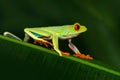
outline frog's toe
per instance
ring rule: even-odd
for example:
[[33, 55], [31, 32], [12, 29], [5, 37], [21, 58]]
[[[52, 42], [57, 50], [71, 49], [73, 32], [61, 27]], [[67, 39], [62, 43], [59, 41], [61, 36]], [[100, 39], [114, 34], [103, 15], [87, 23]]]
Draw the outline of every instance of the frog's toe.
[[87, 55], [83, 55], [85, 54], [77, 53], [79, 54], [74, 54], [74, 56], [79, 58], [89, 60], [93, 60], [93, 59], [89, 54]]
[[91, 60], [93, 60], [93, 56], [92, 58], [89, 54], [87, 56], [86, 54], [86, 59]]
[[46, 47], [50, 46], [48, 45], [52, 46], [54, 45], [50, 42], [46, 41], [34, 40], [34, 44], [44, 45]]
[[69, 52], [65, 52], [61, 51], [62, 55], [69, 56], [70, 56], [70, 53]]
[[74, 56], [84, 59], [85, 59], [85, 55], [83, 54], [74, 54]]

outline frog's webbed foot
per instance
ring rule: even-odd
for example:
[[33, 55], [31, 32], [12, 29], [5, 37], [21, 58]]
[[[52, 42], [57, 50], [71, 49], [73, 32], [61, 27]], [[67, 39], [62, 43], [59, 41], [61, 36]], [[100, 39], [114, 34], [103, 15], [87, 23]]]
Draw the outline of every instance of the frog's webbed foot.
[[53, 44], [51, 42], [38, 40], [34, 40], [34, 44], [46, 45], [44, 46], [47, 47], [48, 47], [48, 45], [52, 46], [53, 48]]
[[70, 56], [70, 53], [68, 52], [61, 51], [61, 54], [66, 56]]
[[88, 53], [87, 55], [79, 53], [77, 54], [75, 54], [73, 55], [79, 58], [90, 60], [93, 60], [93, 56], [92, 58]]
[[94, 60], [93, 59], [89, 54], [87, 55], [80, 53], [80, 52], [77, 48], [71, 41], [71, 39], [69, 39], [69, 46], [71, 50], [75, 53], [74, 56], [84, 59], [90, 60]]

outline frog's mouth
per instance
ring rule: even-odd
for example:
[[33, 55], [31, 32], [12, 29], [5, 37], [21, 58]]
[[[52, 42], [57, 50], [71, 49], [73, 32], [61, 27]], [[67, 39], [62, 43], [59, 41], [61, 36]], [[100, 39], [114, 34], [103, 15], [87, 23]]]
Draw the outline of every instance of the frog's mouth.
[[70, 39], [74, 37], [76, 37], [81, 33], [77, 34], [63, 35], [64, 36], [58, 38], [62, 39]]

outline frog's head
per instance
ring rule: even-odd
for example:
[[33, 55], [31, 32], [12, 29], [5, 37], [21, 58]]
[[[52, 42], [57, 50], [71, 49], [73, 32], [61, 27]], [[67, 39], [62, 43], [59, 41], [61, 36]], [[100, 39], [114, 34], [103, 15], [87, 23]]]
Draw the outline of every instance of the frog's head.
[[65, 26], [68, 28], [63, 28], [67, 30], [62, 30], [66, 32], [64, 32], [65, 34], [62, 33], [62, 38], [66, 39], [76, 37], [81, 33], [86, 31], [88, 29], [84, 26], [79, 24], [80, 23], [76, 23], [73, 25], [69, 25]]
[[80, 23], [75, 23], [74, 25], [70, 26], [70, 29], [69, 34], [72, 34], [70, 35], [74, 34], [73, 35], [78, 34], [79, 34], [86, 31], [88, 29], [84, 26], [79, 24]]

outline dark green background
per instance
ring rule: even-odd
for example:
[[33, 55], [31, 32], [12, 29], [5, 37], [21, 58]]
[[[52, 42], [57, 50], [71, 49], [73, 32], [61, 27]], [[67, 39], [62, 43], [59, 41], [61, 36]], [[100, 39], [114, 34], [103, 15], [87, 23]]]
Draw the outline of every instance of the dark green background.
[[81, 52], [86, 53], [90, 53], [95, 59], [107, 64], [111, 65], [117, 68], [120, 68], [120, 62], [119, 64], [120, 58], [120, 41], [119, 32], [120, 26], [119, 28], [120, 22], [120, 9], [119, 11], [120, 5], [120, 0], [72, 0], [58, 0], [60, 1], [56, 0], [0, 0], [0, 34], [3, 34], [4, 31], [9, 31], [17, 35], [21, 38], [23, 38], [24, 34], [23, 28], [24, 29], [25, 27], [52, 26], [59, 25], [72, 24], [76, 22], [78, 22], [83, 25], [85, 25], [88, 29], [88, 31], [82, 34], [77, 38], [76, 38], [72, 41], [77, 45]]

